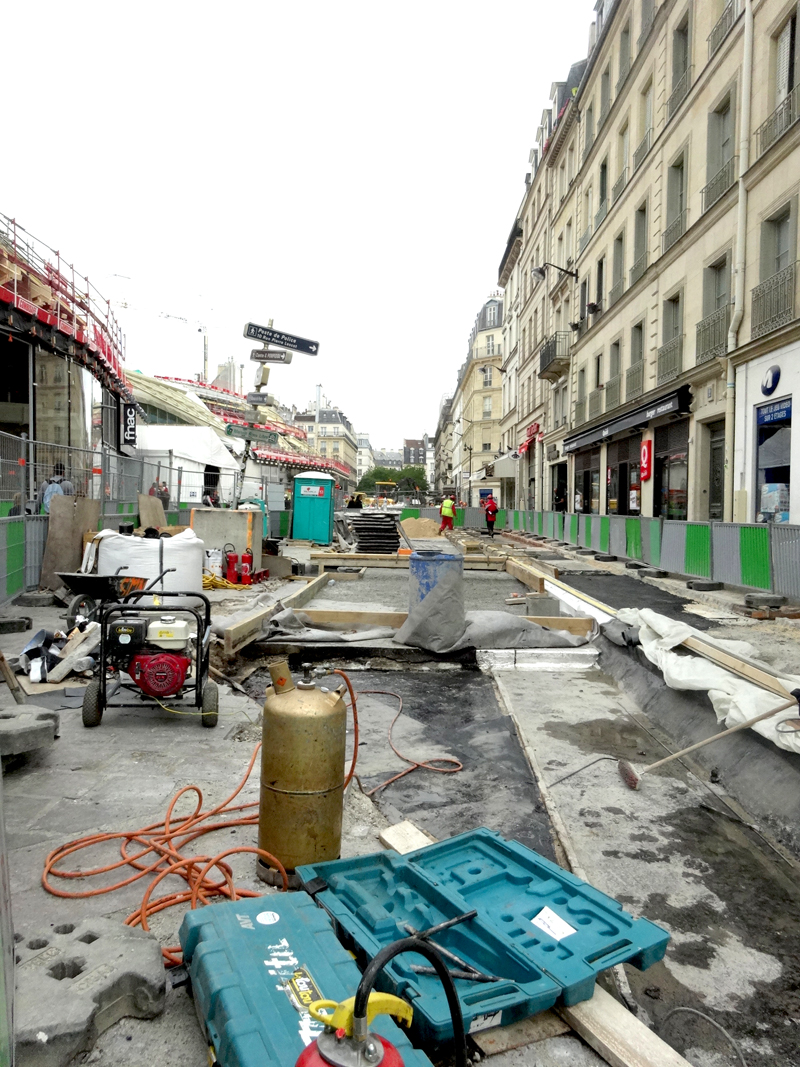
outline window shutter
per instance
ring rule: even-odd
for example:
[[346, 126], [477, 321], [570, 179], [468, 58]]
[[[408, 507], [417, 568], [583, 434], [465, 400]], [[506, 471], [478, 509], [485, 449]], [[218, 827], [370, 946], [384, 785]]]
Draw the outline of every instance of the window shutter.
[[645, 118], [645, 133], [652, 129], [653, 121], [653, 88], [651, 84], [646, 95]]
[[779, 35], [777, 42], [776, 75], [776, 103], [779, 104], [785, 99], [789, 92], [789, 72], [792, 20], [789, 20]]

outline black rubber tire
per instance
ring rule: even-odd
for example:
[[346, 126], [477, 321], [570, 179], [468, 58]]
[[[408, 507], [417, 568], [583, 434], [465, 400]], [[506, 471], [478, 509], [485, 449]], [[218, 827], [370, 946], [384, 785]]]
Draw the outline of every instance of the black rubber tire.
[[212, 681], [206, 681], [203, 691], [202, 700], [201, 722], [203, 727], [208, 728], [213, 728], [217, 726], [218, 720], [218, 714], [219, 696], [217, 684]]
[[100, 696], [100, 683], [98, 679], [93, 679], [86, 688], [84, 695], [82, 707], [82, 719], [84, 727], [89, 728], [98, 727], [101, 723], [104, 709], [101, 705]]
[[68, 631], [73, 629], [76, 624], [76, 618], [79, 614], [91, 621], [96, 621], [98, 614], [98, 607], [97, 603], [93, 598], [81, 595], [77, 595], [72, 598], [67, 609], [66, 622]]

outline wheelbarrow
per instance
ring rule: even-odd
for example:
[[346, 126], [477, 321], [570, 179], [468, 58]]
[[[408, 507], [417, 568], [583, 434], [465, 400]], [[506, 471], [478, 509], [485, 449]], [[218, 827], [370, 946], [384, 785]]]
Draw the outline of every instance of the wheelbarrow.
[[[98, 620], [102, 606], [106, 603], [117, 602], [130, 593], [143, 591], [148, 587], [146, 578], [121, 574], [128, 566], [122, 566], [112, 575], [101, 575], [78, 572], [70, 573], [56, 572], [68, 589], [75, 594], [68, 605], [66, 619], [67, 631], [73, 629], [76, 624], [77, 617], [81, 616], [90, 621]], [[150, 582], [150, 588], [163, 578], [163, 573]]]

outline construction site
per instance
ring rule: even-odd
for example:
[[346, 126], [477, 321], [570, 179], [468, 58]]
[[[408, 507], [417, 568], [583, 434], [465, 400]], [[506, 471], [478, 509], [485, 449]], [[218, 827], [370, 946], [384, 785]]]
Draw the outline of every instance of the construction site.
[[269, 514], [258, 509], [193, 509], [188, 527], [167, 527], [158, 498], [139, 496], [140, 526], [92, 533], [53, 522], [39, 587], [5, 606], [0, 622], [3, 780], [4, 984], [18, 1067], [189, 1065], [395, 1064], [656, 1067], [798, 1064], [799, 989], [800, 610], [765, 593], [693, 581], [532, 531], [510, 512], [492, 533], [459, 510], [457, 527], [442, 534], [435, 510], [334, 512], [330, 475], [311, 473], [296, 490], [289, 537], [269, 537]]

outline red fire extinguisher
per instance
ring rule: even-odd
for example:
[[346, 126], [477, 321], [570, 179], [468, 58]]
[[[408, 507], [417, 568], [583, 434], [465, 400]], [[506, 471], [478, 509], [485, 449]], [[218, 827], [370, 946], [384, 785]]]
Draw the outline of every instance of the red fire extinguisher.
[[225, 572], [226, 581], [236, 584], [238, 581], [237, 567], [238, 561], [238, 555], [232, 551], [234, 547], [233, 544], [226, 544], [223, 549], [223, 561]]
[[252, 585], [253, 552], [248, 548], [242, 553], [241, 566], [241, 584], [246, 585]]

